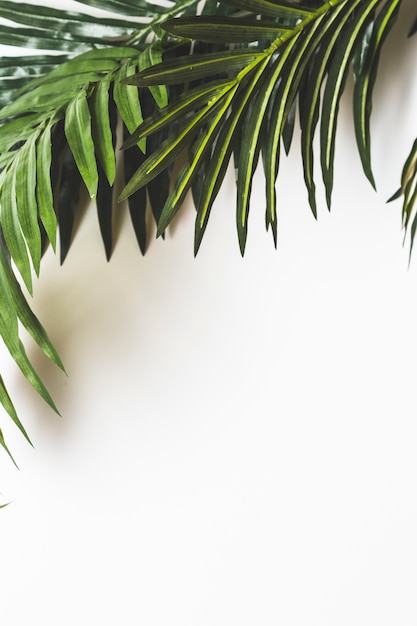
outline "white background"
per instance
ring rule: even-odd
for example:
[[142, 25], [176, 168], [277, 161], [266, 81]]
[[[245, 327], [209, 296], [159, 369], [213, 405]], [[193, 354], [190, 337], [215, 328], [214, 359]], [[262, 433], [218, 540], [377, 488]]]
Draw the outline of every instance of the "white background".
[[140, 256], [126, 215], [111, 264], [106, 264], [93, 207], [87, 212], [63, 268], [51, 252], [45, 257], [33, 304], [65, 362], [69, 377], [62, 375], [28, 343], [28, 351], [59, 406], [63, 418], [56, 417], [30, 389], [1, 347], [1, 370], [36, 449], [30, 448], [2, 413], [1, 426], [20, 467], [18, 472], [4, 455], [0, 454], [1, 500], [13, 503], [1, 511], [0, 612], [4, 626], [136, 625], [151, 626], [273, 626], [415, 625], [417, 621], [417, 443], [416, 374], [417, 258], [408, 270], [408, 248], [402, 247], [401, 204], [384, 202], [397, 189], [402, 165], [417, 133], [416, 39], [404, 38], [416, 11], [411, 0], [404, 5], [400, 20], [383, 55], [373, 114], [373, 157], [378, 190], [375, 194], [362, 175], [352, 133], [349, 84], [339, 123], [333, 210], [329, 216], [322, 197], [318, 223], [308, 210], [297, 147], [283, 164], [279, 180], [279, 251], [264, 230], [263, 178], [260, 172], [255, 186], [246, 257], [241, 260], [235, 230], [233, 183], [226, 185], [214, 209], [199, 256], [193, 260], [193, 208], [188, 204], [164, 241], [153, 241], [145, 259]]

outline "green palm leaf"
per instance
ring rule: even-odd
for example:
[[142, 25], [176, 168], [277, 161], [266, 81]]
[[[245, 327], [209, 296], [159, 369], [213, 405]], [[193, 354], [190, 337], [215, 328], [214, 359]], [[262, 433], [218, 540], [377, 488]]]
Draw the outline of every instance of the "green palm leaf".
[[406, 234], [410, 229], [410, 256], [412, 251], [417, 229], [417, 211], [413, 214], [417, 199], [417, 139], [416, 139], [408, 156], [404, 165], [401, 177], [401, 186], [393, 196], [388, 201], [392, 201], [403, 196], [402, 218], [403, 224]]
[[[267, 223], [276, 224], [275, 207], [275, 183], [277, 168], [278, 140], [284, 135], [290, 111], [294, 111], [294, 101], [300, 87], [313, 76], [314, 91], [302, 110], [303, 141], [305, 161], [305, 176], [312, 210], [316, 213], [313, 173], [312, 137], [321, 111], [321, 163], [328, 204], [331, 198], [335, 142], [338, 109], [348, 70], [356, 50], [360, 48], [367, 26], [372, 23], [375, 9], [383, 3], [379, 0], [345, 2], [341, 1], [323, 5], [316, 9], [302, 12], [292, 29], [283, 30], [273, 44], [249, 63], [246, 71], [242, 71], [236, 80], [243, 82], [262, 58], [268, 60], [261, 73], [270, 72], [269, 65], [274, 65], [270, 80], [259, 79], [259, 85], [267, 85], [262, 94], [259, 87], [251, 90], [233, 124], [228, 124], [233, 133], [243, 125], [245, 107], [252, 107], [253, 114], [249, 132], [244, 132], [245, 144], [239, 147], [240, 159], [238, 167], [237, 220], [239, 239], [242, 253], [245, 247], [251, 183], [256, 163], [257, 148], [267, 108], [271, 113], [268, 130], [264, 135], [270, 138], [268, 152], [264, 161], [267, 184]], [[230, 66], [221, 60], [223, 53], [217, 53], [211, 57], [207, 55], [180, 58], [160, 64], [151, 71], [138, 74], [130, 80], [138, 85], [151, 85], [163, 82], [174, 84], [181, 80], [214, 78], [221, 69], [229, 74], [235, 69], [232, 58]], [[167, 31], [180, 37], [189, 37], [193, 31], [209, 41], [216, 39], [216, 26], [222, 33], [235, 27], [235, 32], [249, 28], [247, 19], [232, 17], [189, 18], [181, 18], [168, 21], [164, 27]], [[198, 216], [201, 228], [206, 222], [207, 209], [211, 202], [215, 184], [208, 195], [206, 206]], [[286, 41], [291, 41], [291, 56], [285, 63], [285, 45]], [[326, 81], [323, 104], [319, 107], [320, 86]], [[182, 96], [183, 109], [191, 108], [191, 102]], [[222, 44], [228, 38], [221, 33], [216, 40]], [[269, 99], [273, 93], [277, 106], [269, 105]], [[136, 180], [142, 180], [144, 165]], [[364, 151], [359, 148], [365, 168]], [[237, 50], [232, 52], [238, 58], [241, 52]], [[380, 43], [383, 37], [382, 31], [377, 39]], [[385, 5], [386, 13], [390, 13], [390, 8]], [[123, 191], [121, 198], [125, 197], [128, 191]], [[164, 149], [169, 153], [169, 142]], [[262, 3], [256, 3], [256, 11]], [[258, 33], [257, 40], [263, 39]], [[171, 214], [167, 208], [165, 215]], [[384, 16], [380, 18], [385, 25]], [[373, 45], [374, 59], [376, 53]]]
[[232, 71], [240, 68], [253, 62], [260, 56], [258, 52], [250, 50], [226, 50], [220, 53], [212, 53], [175, 58], [156, 65], [148, 69], [138, 73], [124, 80], [124, 84], [139, 86], [151, 86], [164, 84], [170, 85], [199, 80], [215, 75]]
[[98, 174], [95, 156], [95, 148], [92, 136], [91, 123], [91, 117], [88, 104], [86, 91], [81, 91], [79, 95], [71, 101], [67, 109], [65, 119], [65, 134], [79, 171], [83, 179], [91, 198], [96, 196], [98, 181]]
[[371, 167], [370, 124], [370, 119], [372, 108], [372, 94], [376, 79], [377, 71], [381, 49], [384, 41], [396, 20], [401, 0], [392, 0], [385, 4], [376, 19], [369, 24], [369, 37], [365, 36], [362, 41], [362, 46], [358, 49], [354, 60], [355, 76], [354, 109], [355, 132], [359, 151], [364, 171], [371, 184], [375, 187], [375, 183]]
[[53, 197], [50, 172], [52, 155], [51, 146], [51, 123], [47, 123], [45, 127], [41, 132], [38, 138], [36, 150], [37, 150], [36, 159], [36, 184], [35, 189], [36, 201], [39, 213], [39, 218], [42, 223], [49, 241], [55, 252], [56, 246], [56, 240], [57, 220], [53, 205]]
[[[34, 36], [40, 34], [40, 40], [53, 40], [57, 42], [83, 42], [93, 44], [102, 44], [108, 41], [113, 41], [119, 37], [126, 38], [128, 33], [135, 30], [135, 25], [129, 20], [117, 20], [109, 18], [105, 20], [87, 14], [22, 3], [0, 0], [0, 11], [3, 18], [32, 27]], [[47, 49], [56, 49], [48, 45]], [[16, 28], [16, 35], [20, 34]], [[43, 36], [40, 31], [44, 32]]]
[[[117, 145], [123, 144], [123, 166], [125, 185], [119, 200], [127, 200], [131, 219], [141, 252], [146, 251], [148, 203], [157, 224], [157, 235], [163, 235], [191, 189], [197, 210], [194, 248], [197, 253], [230, 160], [234, 159], [236, 175], [236, 222], [240, 249], [243, 255], [247, 239], [252, 185], [260, 154], [265, 177], [265, 211], [267, 228], [271, 228], [276, 245], [278, 224], [276, 187], [282, 150], [294, 149], [294, 129], [299, 121], [304, 177], [310, 208], [317, 217], [314, 136], [320, 126], [320, 165], [329, 208], [331, 204], [338, 111], [347, 78], [353, 67], [354, 79], [353, 112], [358, 151], [366, 177], [374, 184], [371, 163], [370, 121], [373, 90], [382, 49], [397, 16], [401, 0], [285, 0], [205, 0], [169, 0], [165, 3], [142, 0], [79, 0], [80, 12], [0, 0], [0, 12], [7, 22], [0, 25], [2, 43], [41, 51], [37, 54], [0, 58], [0, 331], [2, 339], [29, 382], [54, 409], [53, 401], [30, 363], [18, 334], [21, 322], [47, 356], [61, 368], [61, 362], [46, 333], [26, 302], [16, 275], [32, 293], [32, 272], [39, 273], [42, 253], [49, 242], [55, 250], [58, 233], [61, 261], [65, 260], [74, 236], [74, 223], [83, 187], [96, 200], [99, 223], [107, 260], [113, 251], [113, 227], [118, 218], [114, 194], [117, 166]], [[415, 144], [405, 165], [396, 197], [403, 196], [403, 223], [413, 242], [417, 227], [414, 209], [417, 196], [417, 148]], [[0, 403], [27, 438], [3, 381], [0, 376]], [[82, 10], [83, 5], [113, 13], [110, 17], [95, 18]], [[179, 172], [172, 166], [181, 154], [186, 160]], [[9, 451], [0, 430], [0, 445]]]
[[218, 16], [214, 16], [210, 18], [197, 17], [191, 18], [178, 18], [166, 21], [162, 26], [165, 31], [174, 36], [178, 35], [185, 38], [197, 39], [204, 42], [217, 44], [222, 43], [230, 44], [237, 43], [248, 43], [256, 41], [275, 39], [285, 33], [288, 29], [276, 22], [264, 20], [246, 19], [241, 19], [237, 20], [232, 17]]

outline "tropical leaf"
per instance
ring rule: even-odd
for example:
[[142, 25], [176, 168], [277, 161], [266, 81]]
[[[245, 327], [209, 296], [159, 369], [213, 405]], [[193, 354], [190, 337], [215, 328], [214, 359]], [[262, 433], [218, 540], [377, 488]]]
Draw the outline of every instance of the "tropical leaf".
[[177, 84], [185, 82], [191, 82], [212, 76], [220, 73], [224, 73], [241, 68], [255, 61], [259, 56], [258, 52], [250, 50], [227, 50], [220, 53], [215, 52], [210, 54], [197, 55], [175, 58], [156, 65], [148, 69], [133, 75], [123, 80], [125, 84], [139, 86], [168, 85]]
[[402, 219], [405, 232], [407, 233], [411, 222], [410, 235], [411, 240], [410, 245], [410, 255], [413, 248], [413, 244], [417, 229], [417, 214], [412, 220], [413, 210], [416, 204], [417, 196], [417, 138], [413, 144], [411, 151], [404, 165], [401, 177], [401, 186], [389, 200], [390, 201], [403, 197]]
[[32, 295], [32, 274], [26, 244], [19, 220], [19, 213], [16, 198], [16, 171], [19, 158], [15, 158], [10, 166], [3, 171], [1, 183], [1, 226], [7, 247], [13, 261], [18, 269], [28, 291]]
[[[123, 121], [129, 132], [133, 133], [134, 131], [143, 120], [138, 91], [126, 84], [126, 79], [135, 73], [135, 69], [137, 64], [136, 58], [134, 62], [124, 64], [115, 76], [114, 83], [114, 90], [113, 97], [118, 110]], [[143, 141], [140, 147], [145, 152], [145, 144]]]
[[66, 144], [63, 152], [61, 166], [59, 183], [56, 188], [54, 193], [55, 205], [59, 226], [60, 244], [60, 256], [61, 264], [63, 263], [69, 251], [72, 241], [74, 224], [77, 211], [79, 207], [82, 182], [82, 179], [73, 155], [68, 145]]
[[44, 227], [47, 238], [52, 245], [54, 252], [56, 248], [56, 240], [57, 220], [53, 205], [53, 197], [51, 179], [51, 161], [52, 157], [51, 142], [51, 123], [47, 123], [42, 130], [38, 138], [36, 150], [37, 150], [36, 159], [36, 185], [35, 189], [36, 201], [39, 212], [39, 217]]
[[228, 44], [239, 43], [247, 43], [275, 39], [284, 34], [288, 29], [274, 21], [251, 19], [237, 19], [232, 17], [220, 16], [214, 16], [210, 18], [197, 17], [191, 18], [179, 18], [168, 20], [162, 25], [163, 29], [171, 35], [194, 39], [209, 43], [224, 43]]
[[[146, 222], [147, 204], [147, 199], [146, 188], [144, 187], [139, 189], [128, 198], [129, 212], [139, 247], [144, 256], [147, 248], [147, 226]], [[126, 183], [130, 178], [140, 167], [146, 158], [142, 151], [136, 145], [135, 148], [125, 155], [124, 164], [124, 168]]]
[[[147, 0], [79, 0], [79, 12], [0, 0], [2, 43], [40, 52], [0, 58], [0, 335], [25, 377], [54, 409], [53, 400], [30, 363], [18, 332], [21, 323], [48, 357], [62, 368], [61, 362], [46, 333], [25, 299], [18, 280], [32, 293], [32, 273], [39, 274], [42, 254], [50, 242], [54, 250], [59, 236], [61, 262], [66, 258], [75, 235], [74, 221], [85, 192], [96, 200], [98, 220], [107, 259], [112, 255], [118, 146], [123, 144], [122, 165], [125, 186], [118, 199], [127, 200], [133, 228], [142, 254], [148, 245], [148, 216], [154, 215], [157, 236], [163, 235], [191, 190], [196, 208], [194, 249], [197, 253], [231, 158], [236, 172], [236, 222], [240, 250], [243, 255], [247, 240], [253, 178], [261, 160], [265, 178], [265, 220], [276, 244], [278, 231], [277, 186], [280, 158], [294, 146], [297, 122], [301, 130], [300, 144], [305, 185], [311, 210], [317, 217], [314, 138], [320, 128], [319, 162], [329, 209], [331, 205], [339, 107], [349, 73], [354, 75], [353, 113], [357, 146], [365, 175], [375, 185], [371, 163], [370, 119], [373, 93], [381, 52], [397, 16], [402, 0], [220, 0], [168, 0], [164, 3]], [[417, 194], [417, 147], [415, 143], [403, 170], [400, 188], [394, 197], [403, 196], [403, 224], [413, 243], [417, 227], [417, 216], [414, 210]], [[0, 401], [6, 412], [27, 437], [3, 382], [0, 376]], [[97, 8], [109, 13], [108, 17], [93, 18], [82, 6]], [[174, 166], [180, 156], [184, 161], [180, 169]], [[0, 444], [9, 453], [1, 431]]]
[[105, 249], [107, 260], [110, 260], [113, 248], [113, 185], [116, 174], [116, 161], [115, 154], [116, 140], [117, 114], [114, 104], [109, 96], [109, 80], [103, 80], [98, 86], [92, 100], [93, 107], [92, 116], [92, 133], [97, 156], [98, 182], [96, 201], [100, 229]]
[[370, 127], [370, 119], [372, 108], [372, 94], [376, 79], [377, 71], [381, 49], [384, 41], [396, 20], [401, 0], [392, 0], [385, 4], [375, 20], [370, 22], [366, 33], [362, 40], [361, 45], [357, 50], [354, 60], [355, 78], [354, 107], [354, 116], [356, 137], [364, 171], [371, 184], [375, 187], [375, 183], [371, 168]]
[[134, 193], [141, 187], [146, 185], [171, 164], [191, 141], [200, 128], [206, 124], [219, 109], [225, 114], [231, 101], [226, 97], [232, 87], [227, 86], [216, 96], [212, 97], [202, 109], [181, 130], [174, 138], [168, 137], [160, 146], [141, 166], [127, 184], [120, 196], [119, 200], [121, 201], [127, 198]]
[[87, 100], [87, 93], [83, 90], [72, 100], [68, 106], [65, 117], [65, 134], [70, 148], [79, 171], [89, 192], [90, 197], [95, 198], [98, 184], [98, 174], [95, 153], [95, 148], [92, 136], [91, 121], [91, 116]]
[[[3, 18], [31, 27], [31, 31], [25, 30], [26, 34], [30, 31], [35, 38], [39, 33], [39, 41], [55, 41], [53, 45], [44, 46], [48, 49], [56, 49], [57, 44], [62, 42], [66, 46], [71, 42], [85, 42], [91, 44], [103, 44], [107, 41], [112, 42], [120, 38], [126, 38], [128, 34], [135, 30], [135, 24], [128, 20], [117, 20], [110, 18], [103, 19], [91, 16], [85, 13], [80, 13], [36, 5], [0, 0], [0, 11]], [[20, 37], [19, 29], [15, 29], [15, 35]]]
[[14, 99], [17, 92], [25, 87], [38, 77], [47, 75], [58, 66], [68, 60], [69, 56], [65, 55], [54, 55], [48, 54], [46, 55], [15, 56], [9, 57], [5, 56], [0, 59], [0, 107], [4, 107]]
[[226, 85], [221, 81], [212, 81], [214, 82], [204, 84], [188, 92], [177, 98], [174, 103], [157, 110], [142, 123], [136, 129], [123, 144], [122, 148], [127, 149], [137, 144], [141, 139], [172, 125], [178, 120], [191, 112], [207, 106], [211, 99], [217, 97], [225, 92], [229, 88], [233, 87], [233, 81]]
[[[161, 42], [158, 41], [147, 46], [143, 52], [138, 56], [138, 63], [140, 71], [143, 71], [156, 65], [162, 62], [162, 54], [163, 52]], [[166, 85], [156, 85], [150, 87], [149, 90], [159, 108], [167, 106], [168, 102], [168, 95]]]
[[[362, 62], [357, 73], [355, 103], [360, 99], [367, 103], [361, 113], [355, 104], [357, 128], [369, 125], [370, 102], [380, 48], [394, 20], [398, 3], [394, 0], [385, 3], [380, 0], [354, 0], [350, 2], [340, 0], [304, 10], [297, 6], [298, 16], [284, 14], [286, 7], [281, 7], [280, 20], [287, 21], [284, 29], [277, 21], [276, 40], [263, 50], [229, 50], [207, 54], [178, 57], [159, 64], [150, 70], [133, 75], [128, 81], [139, 86], [184, 82], [184, 92], [168, 109], [145, 121], [135, 132], [127, 146], [153, 130], [154, 126], [169, 124], [170, 118], [187, 120], [186, 124], [149, 159], [143, 164], [121, 194], [122, 200], [147, 181], [149, 176], [170, 164], [182, 149], [193, 141], [200, 121], [207, 123], [205, 132], [211, 136], [213, 149], [223, 123], [229, 131], [220, 138], [226, 144], [215, 157], [221, 162], [206, 171], [207, 182], [200, 197], [204, 206], [198, 208], [197, 249], [218, 185], [214, 182], [231, 154], [230, 147], [234, 134], [244, 139], [232, 149], [240, 153], [237, 166], [237, 223], [241, 252], [245, 250], [251, 186], [262, 136], [268, 148], [263, 160], [267, 184], [267, 225], [271, 225], [276, 239], [275, 190], [280, 138], [289, 144], [294, 120], [296, 97], [302, 87], [308, 96], [301, 108], [302, 141], [306, 184], [313, 213], [317, 212], [316, 208], [312, 145], [315, 128], [321, 115], [321, 164], [328, 206], [331, 202], [336, 130], [339, 105], [352, 60], [358, 58], [358, 50], [365, 51], [366, 63]], [[263, 36], [255, 33], [255, 22], [261, 28], [262, 20], [249, 23], [248, 18], [212, 16], [208, 18], [179, 18], [169, 20], [163, 27], [177, 37], [194, 37], [220, 44], [237, 42], [227, 31], [239, 32], [240, 27], [247, 38], [262, 41]], [[214, 117], [213, 127], [193, 101], [197, 90], [187, 91], [185, 81], [199, 81], [217, 78], [219, 72], [225, 73], [224, 86], [235, 74], [238, 87], [235, 98], [241, 103], [236, 107], [232, 106], [230, 117], [224, 115], [220, 122]], [[158, 232], [165, 229], [178, 209], [177, 199], [184, 196], [173, 193], [168, 200]], [[370, 146], [366, 139], [359, 144], [359, 150], [366, 174], [370, 177]], [[179, 175], [176, 188], [185, 190], [186, 168]], [[249, 9], [261, 13], [263, 2], [254, 2]], [[243, 134], [242, 126], [249, 117], [251, 121]], [[324, 85], [323, 103], [319, 98]], [[375, 24], [376, 9], [380, 10]], [[251, 82], [250, 76], [256, 76], [255, 82]]]

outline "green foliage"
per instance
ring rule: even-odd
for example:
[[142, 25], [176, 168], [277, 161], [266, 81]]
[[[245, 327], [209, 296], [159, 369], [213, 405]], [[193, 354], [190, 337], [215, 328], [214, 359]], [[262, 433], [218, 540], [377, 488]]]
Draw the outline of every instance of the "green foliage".
[[[265, 217], [276, 246], [278, 226], [276, 188], [281, 153], [290, 149], [297, 117], [301, 130], [301, 150], [308, 201], [315, 217], [317, 210], [313, 140], [318, 130], [320, 164], [327, 202], [331, 206], [338, 111], [349, 72], [353, 69], [354, 82], [353, 109], [357, 146], [365, 175], [374, 186], [371, 164], [370, 118], [373, 92], [381, 50], [398, 13], [402, 0], [285, 0], [170, 1], [168, 9], [147, 0], [83, 0], [82, 4], [110, 11], [118, 16], [98, 19], [86, 14], [0, 0], [1, 15], [17, 26], [0, 24], [1, 42], [22, 48], [40, 49], [39, 55], [0, 58], [0, 334], [10, 353], [36, 391], [55, 409], [52, 399], [30, 363], [19, 336], [19, 323], [23, 324], [46, 355], [62, 369], [61, 362], [46, 333], [24, 298], [17, 275], [32, 294], [32, 273], [39, 274], [42, 254], [49, 242], [55, 250], [58, 237], [62, 262], [72, 243], [74, 222], [82, 189], [96, 200], [100, 229], [107, 258], [112, 257], [113, 205], [127, 199], [132, 222], [142, 254], [147, 248], [146, 211], [149, 204], [157, 225], [157, 236], [163, 235], [190, 190], [196, 206], [195, 253], [199, 249], [213, 206], [231, 159], [236, 171], [236, 221], [240, 251], [245, 253], [253, 176], [261, 156], [265, 179]], [[413, 240], [417, 227], [417, 217], [413, 212], [417, 191], [417, 147], [415, 143], [402, 175], [401, 188], [394, 197], [404, 196], [404, 225]], [[122, 142], [125, 186], [119, 198], [114, 198], [117, 144]], [[13, 421], [28, 439], [1, 377], [0, 402]], [[185, 154], [185, 165], [173, 178], [173, 162]], [[9, 451], [0, 430], [0, 444]]]

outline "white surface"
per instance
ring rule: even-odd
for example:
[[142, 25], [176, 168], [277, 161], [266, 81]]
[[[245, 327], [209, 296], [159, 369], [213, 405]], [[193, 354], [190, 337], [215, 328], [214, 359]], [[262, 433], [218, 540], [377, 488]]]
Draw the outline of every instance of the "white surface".
[[349, 105], [346, 100], [340, 123], [333, 213], [328, 215], [323, 203], [317, 224], [308, 211], [297, 151], [283, 166], [279, 181], [280, 197], [279, 250], [264, 232], [263, 176], [256, 183], [246, 258], [240, 259], [234, 223], [234, 186], [225, 187], [213, 213], [198, 259], [192, 257], [193, 209], [188, 206], [166, 242], [152, 242], [148, 255], [142, 259], [126, 222], [110, 265], [106, 264], [92, 207], [62, 269], [51, 253], [46, 257], [33, 304], [65, 361], [70, 378], [61, 375], [30, 346], [29, 351], [64, 415], [56, 418], [30, 390], [1, 349], [2, 370], [35, 445], [33, 451], [4, 418], [1, 424], [22, 471], [17, 472], [3, 454], [0, 459], [2, 497], [14, 502], [0, 513], [1, 536], [0, 589], [2, 623], [8, 626], [58, 625], [239, 626], [324, 626], [415, 625], [417, 570], [417, 423], [415, 389], [417, 294], [417, 259], [407, 270], [407, 250], [402, 248], [399, 204], [385, 205], [385, 199], [396, 189], [402, 164], [416, 133], [417, 82], [414, 78], [417, 40], [404, 41], [407, 20], [416, 12], [410, 1], [385, 56], [377, 89], [373, 125], [374, 166], [379, 189], [376, 195], [362, 176], [351, 134]]

